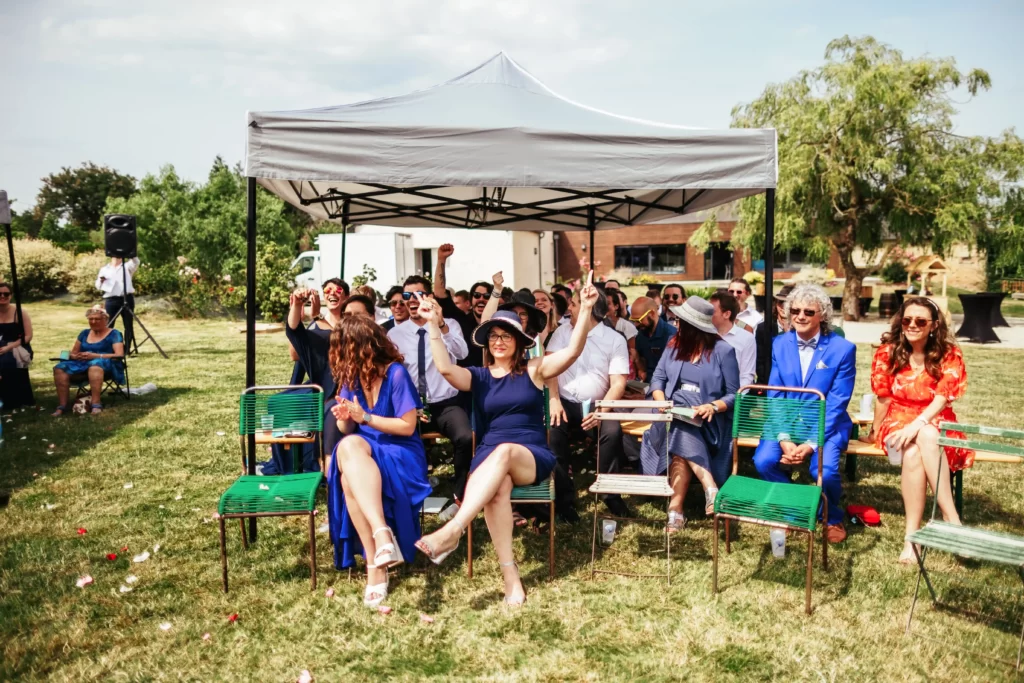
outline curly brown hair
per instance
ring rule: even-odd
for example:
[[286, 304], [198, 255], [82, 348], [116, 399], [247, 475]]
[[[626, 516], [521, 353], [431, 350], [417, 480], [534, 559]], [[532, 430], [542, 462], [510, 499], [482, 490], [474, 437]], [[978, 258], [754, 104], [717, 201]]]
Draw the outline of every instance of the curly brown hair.
[[403, 362], [403, 357], [379, 325], [369, 318], [362, 316], [348, 316], [342, 318], [334, 328], [330, 337], [329, 361], [333, 378], [339, 387], [346, 387], [353, 389], [360, 387], [365, 391], [369, 391], [377, 379], [383, 377], [388, 366], [394, 362]]
[[936, 380], [941, 379], [941, 363], [948, 353], [958, 345], [938, 307], [932, 300], [925, 297], [911, 297], [904, 300], [903, 305], [892, 319], [890, 330], [881, 337], [882, 344], [892, 344], [893, 350], [889, 359], [889, 374], [894, 375], [909, 365], [912, 347], [903, 335], [902, 320], [907, 309], [912, 306], [922, 307], [930, 311], [932, 320], [935, 324], [926, 343], [925, 350], [925, 368], [927, 373]]

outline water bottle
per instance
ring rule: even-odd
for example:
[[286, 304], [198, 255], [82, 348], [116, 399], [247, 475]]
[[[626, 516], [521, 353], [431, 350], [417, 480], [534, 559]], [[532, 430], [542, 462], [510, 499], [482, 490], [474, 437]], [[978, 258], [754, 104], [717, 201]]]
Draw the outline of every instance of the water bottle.
[[438, 514], [438, 520], [445, 523], [454, 518], [460, 509], [459, 503], [454, 503]]
[[786, 533], [783, 529], [773, 528], [770, 531], [771, 548], [774, 557], [780, 559], [785, 557], [785, 551]]

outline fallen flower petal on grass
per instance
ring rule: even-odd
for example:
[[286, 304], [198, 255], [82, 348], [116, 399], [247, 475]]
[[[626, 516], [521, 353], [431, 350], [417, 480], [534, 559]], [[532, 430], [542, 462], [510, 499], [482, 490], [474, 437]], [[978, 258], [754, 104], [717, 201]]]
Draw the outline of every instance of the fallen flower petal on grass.
[[209, 633], [204, 633], [202, 637], [203, 640], [205, 641], [209, 641], [211, 638], [211, 634]]
[[106, 555], [106, 559], [112, 561], [116, 560], [119, 556], [115, 553], [109, 553], [107, 554]]
[[325, 597], [329, 598], [333, 598], [335, 594], [335, 592], [333, 588], [328, 588], [325, 593]]
[[137, 582], [139, 578], [135, 575], [128, 575], [125, 580], [126, 585], [127, 584], [133, 584]]
[[52, 450], [56, 448], [55, 444], [50, 443], [48, 447]]
[[27, 436], [22, 436], [20, 440], [26, 440], [27, 438]]
[[153, 553], [157, 553], [161, 549], [161, 545], [159, 544], [155, 544], [153, 547]]
[[226, 435], [226, 432], [222, 431], [218, 431], [217, 430], [216, 435], [222, 437]]
[[137, 555], [133, 558], [133, 562], [138, 563], [145, 562], [150, 558], [150, 554], [147, 550], [142, 553]]
[[126, 585], [121, 585], [119, 590], [122, 594], [130, 592], [134, 589], [133, 588]]
[[129, 550], [129, 546], [128, 545], [126, 545], [120, 548], [122, 552], [126, 552]]
[[87, 529], [80, 527], [81, 528], [77, 528], [77, 534], [80, 535], [84, 535], [87, 533]]
[[420, 621], [423, 623], [434, 623], [434, 618], [426, 614], [422, 613], [420, 615]]
[[58, 504], [49, 504], [49, 503], [44, 506], [46, 510], [52, 510], [58, 507]]
[[392, 608], [389, 606], [382, 605], [378, 607], [378, 612], [383, 615], [388, 615], [392, 612]]
[[231, 623], [235, 623], [238, 621], [239, 617], [238, 613], [232, 613], [228, 618], [228, 622]]
[[124, 484], [123, 488], [126, 489], [132, 489], [133, 487], [133, 483], [129, 482], [129, 483]]
[[176, 500], [177, 501], [182, 499], [184, 497], [180, 494], [176, 496], [174, 500]]
[[159, 625], [160, 629], [164, 631], [169, 631], [173, 625], [169, 622], [164, 622]]
[[296, 680], [296, 683], [313, 683], [314, 680], [311, 674], [308, 670], [303, 670], [300, 675]]
[[76, 586], [79, 588], [83, 588], [86, 586], [90, 585], [94, 582], [93, 578], [89, 575], [85, 575], [76, 580]]

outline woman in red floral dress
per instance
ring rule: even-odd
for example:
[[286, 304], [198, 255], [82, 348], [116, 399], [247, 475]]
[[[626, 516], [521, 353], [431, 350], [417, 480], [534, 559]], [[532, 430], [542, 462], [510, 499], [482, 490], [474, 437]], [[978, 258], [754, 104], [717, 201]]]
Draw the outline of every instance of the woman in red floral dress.
[[[941, 422], [957, 420], [951, 404], [964, 395], [967, 380], [963, 357], [935, 303], [925, 297], [912, 297], [905, 301], [873, 359], [871, 378], [872, 389], [878, 398], [874, 431], [877, 446], [902, 450], [903, 456], [901, 485], [906, 517], [906, 530], [908, 534], [920, 528], [924, 512], [927, 486], [937, 493], [938, 505], [946, 522], [960, 524], [950, 488], [948, 468], [941, 468], [940, 480], [936, 481], [940, 451], [944, 451], [951, 472], [973, 466], [974, 451], [949, 447], [940, 448], [938, 427]], [[898, 560], [905, 564], [916, 562], [913, 550], [907, 542]]]

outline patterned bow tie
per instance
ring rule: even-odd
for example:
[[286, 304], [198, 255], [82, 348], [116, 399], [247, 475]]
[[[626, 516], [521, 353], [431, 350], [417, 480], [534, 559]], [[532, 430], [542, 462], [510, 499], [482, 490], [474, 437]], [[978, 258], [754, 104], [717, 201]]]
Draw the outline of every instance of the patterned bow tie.
[[805, 341], [798, 337], [797, 340], [798, 346], [798, 350], [801, 351], [807, 349], [815, 350], [819, 339], [815, 338]]

